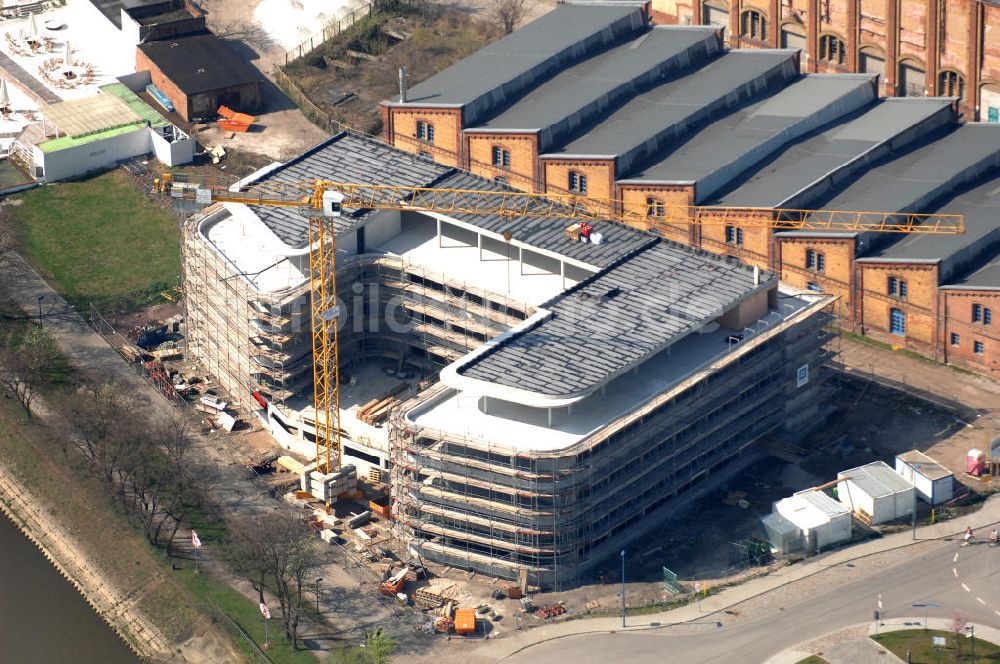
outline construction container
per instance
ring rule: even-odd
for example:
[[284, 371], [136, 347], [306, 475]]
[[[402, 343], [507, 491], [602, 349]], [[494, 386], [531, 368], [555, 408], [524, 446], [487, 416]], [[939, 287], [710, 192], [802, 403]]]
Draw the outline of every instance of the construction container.
[[870, 525], [885, 523], [911, 516], [915, 505], [915, 492], [913, 486], [894, 471], [889, 465], [882, 461], [878, 461], [838, 473], [838, 480], [842, 480], [838, 490], [838, 500], [858, 516], [860, 520]]
[[476, 633], [476, 612], [474, 608], [463, 608], [455, 610], [454, 626], [456, 634], [465, 635]]
[[798, 527], [805, 539], [805, 547], [807, 551], [818, 552], [841, 542], [848, 541], [851, 537], [851, 512], [845, 507], [822, 491], [810, 489], [796, 493], [789, 497], [778, 501], [774, 504], [773, 511]]
[[952, 472], [922, 452], [914, 450], [895, 456], [895, 471], [905, 480], [912, 484], [920, 498], [932, 505], [937, 505], [951, 500], [953, 493], [953, 483], [954, 477]]

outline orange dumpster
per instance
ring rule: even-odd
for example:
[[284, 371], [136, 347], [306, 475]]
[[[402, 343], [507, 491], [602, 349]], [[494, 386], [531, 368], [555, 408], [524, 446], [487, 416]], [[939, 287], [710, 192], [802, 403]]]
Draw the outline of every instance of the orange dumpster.
[[476, 630], [476, 618], [475, 609], [470, 608], [456, 609], [455, 616], [454, 627], [457, 634], [462, 635], [473, 634]]

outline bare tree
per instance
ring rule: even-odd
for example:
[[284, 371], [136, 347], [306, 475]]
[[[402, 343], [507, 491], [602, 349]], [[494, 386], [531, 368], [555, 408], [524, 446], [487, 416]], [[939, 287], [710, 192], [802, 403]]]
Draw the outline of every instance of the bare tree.
[[37, 327], [30, 330], [24, 338], [16, 347], [13, 352], [4, 352], [0, 360], [0, 382], [12, 394], [28, 415], [32, 417], [31, 404], [38, 393], [55, 382], [63, 363], [54, 339], [46, 329]]
[[948, 629], [954, 634], [956, 649], [956, 660], [962, 657], [962, 643], [964, 636], [964, 631], [968, 621], [966, 616], [959, 612], [955, 612], [948, 624]]
[[513, 32], [525, 18], [528, 12], [527, 0], [491, 0], [490, 17], [503, 28], [504, 34], [509, 34]]
[[5, 209], [0, 209], [0, 269], [10, 262], [15, 253], [16, 247], [16, 240], [13, 226], [10, 220], [10, 216]]
[[304, 607], [303, 594], [307, 585], [307, 578], [318, 563], [318, 552], [314, 534], [306, 522], [274, 512], [268, 516], [239, 519], [230, 529], [233, 536], [230, 548], [230, 561], [236, 572], [248, 580], [259, 593], [260, 601], [264, 602], [264, 588], [268, 588], [278, 599], [282, 613], [285, 632], [293, 647], [297, 648], [299, 624]]

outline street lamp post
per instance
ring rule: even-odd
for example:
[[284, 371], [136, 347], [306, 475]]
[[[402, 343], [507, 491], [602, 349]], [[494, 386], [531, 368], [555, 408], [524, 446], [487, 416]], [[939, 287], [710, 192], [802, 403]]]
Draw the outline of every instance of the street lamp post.
[[969, 636], [971, 639], [971, 652], [972, 664], [975, 664], [976, 659], [975, 652], [975, 636], [974, 625], [969, 624], [964, 628], [969, 632]]
[[621, 558], [622, 570], [621, 576], [622, 580], [621, 587], [621, 602], [622, 628], [626, 627], [626, 611], [625, 588], [625, 551], [623, 548], [620, 553]]
[[41, 328], [43, 326], [42, 321], [42, 302], [46, 295], [40, 295], [37, 297], [38, 309], [38, 323]]
[[316, 588], [316, 610], [317, 614], [320, 614], [320, 584], [323, 580], [323, 577], [320, 577], [315, 580]]

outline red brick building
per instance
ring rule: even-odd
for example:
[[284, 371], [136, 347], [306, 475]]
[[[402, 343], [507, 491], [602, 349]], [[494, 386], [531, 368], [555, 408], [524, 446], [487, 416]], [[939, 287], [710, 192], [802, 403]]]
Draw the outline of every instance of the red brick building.
[[174, 39], [138, 44], [136, 59], [137, 71], [149, 71], [153, 83], [171, 100], [180, 116], [187, 121], [215, 118], [219, 107], [224, 105], [240, 112], [255, 113], [262, 104], [261, 75], [256, 69], [212, 33], [180, 36]]
[[1000, 26], [1000, 4], [975, 0], [824, 0], [652, 0], [652, 15], [656, 22], [686, 25], [717, 25], [723, 29], [727, 43], [734, 48], [795, 48], [803, 50], [801, 61], [804, 72], [868, 72], [880, 74], [882, 92], [887, 95], [959, 96], [965, 119], [1000, 122], [1000, 42], [996, 37], [996, 26]]

